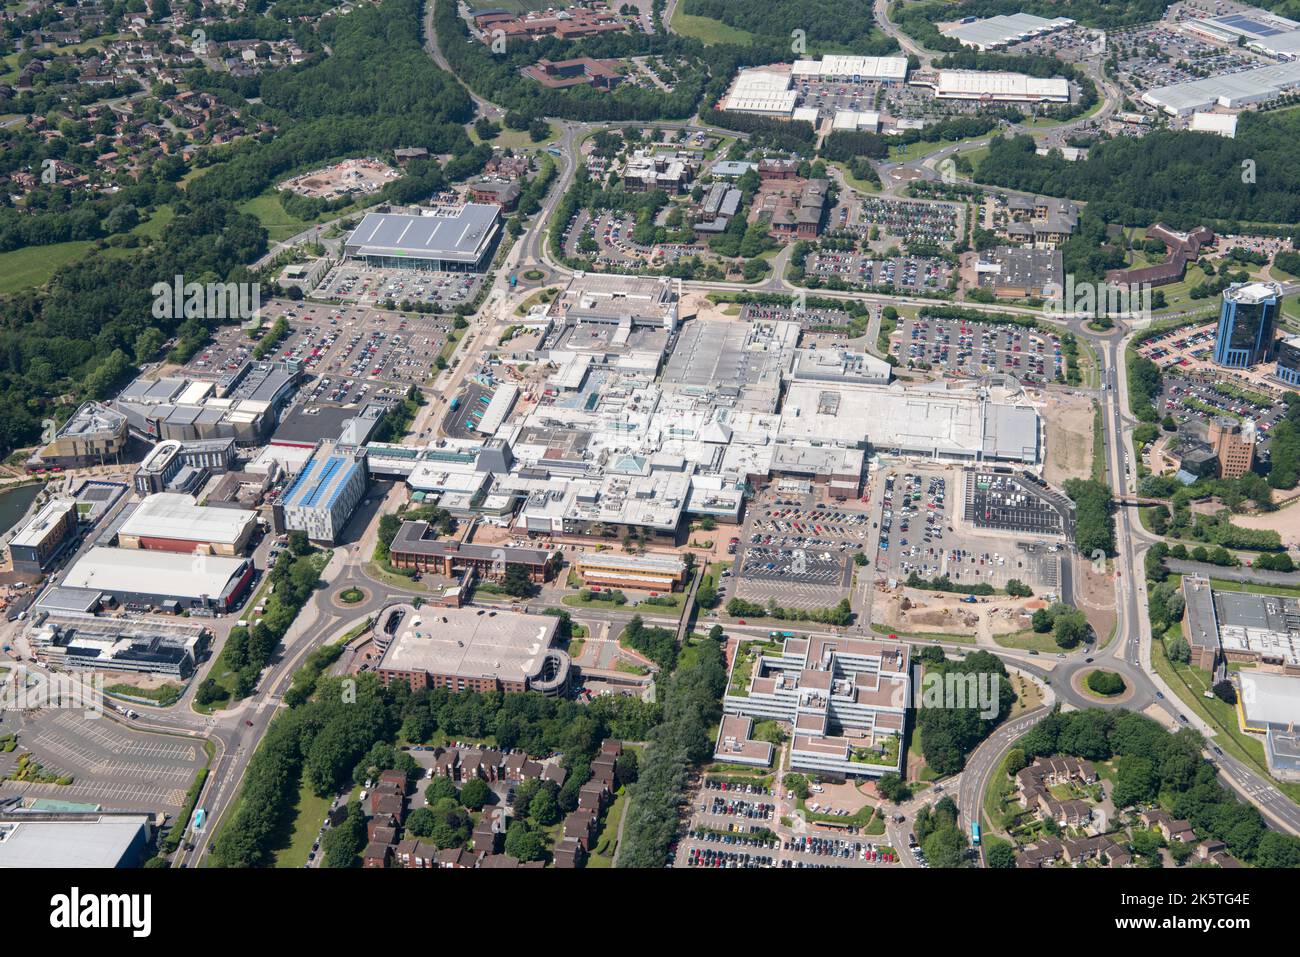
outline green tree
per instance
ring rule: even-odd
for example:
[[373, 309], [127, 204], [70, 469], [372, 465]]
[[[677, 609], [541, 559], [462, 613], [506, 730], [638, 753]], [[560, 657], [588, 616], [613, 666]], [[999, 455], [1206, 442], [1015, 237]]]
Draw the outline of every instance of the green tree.
[[990, 837], [984, 843], [984, 858], [989, 868], [994, 869], [1010, 869], [1015, 867], [1015, 855], [1011, 844], [998, 838]]
[[492, 798], [492, 791], [486, 782], [477, 778], [473, 778], [462, 785], [460, 793], [460, 801], [467, 808], [474, 811], [481, 810]]
[[522, 862], [534, 861], [543, 859], [545, 855], [545, 845], [540, 835], [531, 829], [519, 819], [514, 819], [507, 828], [504, 846], [505, 852]]

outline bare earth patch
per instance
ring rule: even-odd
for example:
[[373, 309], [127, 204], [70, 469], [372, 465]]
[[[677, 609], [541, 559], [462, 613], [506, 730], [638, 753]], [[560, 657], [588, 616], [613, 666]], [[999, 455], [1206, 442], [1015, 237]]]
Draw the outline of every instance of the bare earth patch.
[[1251, 515], [1238, 515], [1233, 517], [1233, 523], [1242, 527], [1253, 529], [1272, 529], [1278, 532], [1284, 545], [1290, 547], [1300, 546], [1300, 500], [1293, 500], [1291, 503], [1274, 512]]
[[1040, 410], [1046, 423], [1046, 448], [1045, 477], [1051, 484], [1058, 485], [1070, 478], [1089, 478], [1092, 466], [1094, 414], [1091, 401], [1083, 396], [1047, 394]]

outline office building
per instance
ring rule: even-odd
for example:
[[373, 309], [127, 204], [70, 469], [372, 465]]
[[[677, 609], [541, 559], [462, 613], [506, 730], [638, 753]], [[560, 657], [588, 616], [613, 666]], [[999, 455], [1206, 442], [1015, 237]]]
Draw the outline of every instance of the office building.
[[415, 570], [450, 577], [458, 577], [470, 569], [483, 578], [499, 579], [504, 576], [507, 567], [514, 565], [522, 567], [532, 582], [544, 582], [552, 566], [555, 553], [542, 549], [469, 543], [437, 538], [437, 533], [428, 522], [403, 522], [389, 548], [389, 561], [395, 567]]
[[139, 466], [134, 477], [135, 491], [143, 495], [166, 491], [189, 491], [200, 485], [211, 475], [224, 473], [233, 467], [236, 457], [236, 444], [233, 438], [206, 441], [183, 442], [172, 440], [162, 441], [152, 449]]
[[1300, 336], [1290, 335], [1280, 340], [1278, 347], [1278, 355], [1276, 369], [1276, 376], [1288, 385], [1300, 387]]
[[[751, 653], [742, 645], [733, 662], [729, 693], [723, 699], [724, 714], [787, 722], [793, 726], [790, 768], [837, 778], [875, 777], [901, 769], [901, 743], [911, 695], [909, 649], [904, 643], [825, 635], [799, 636], [785, 632], [779, 647], [761, 644]], [[732, 729], [732, 749], [744, 751], [746, 742]], [[751, 670], [747, 679], [734, 672], [743, 659]]]
[[78, 526], [78, 512], [76, 500], [66, 498], [56, 498], [49, 501], [22, 527], [9, 544], [10, 553], [15, 571], [27, 573], [39, 573], [49, 566], [75, 537]]
[[1224, 290], [1221, 311], [1214, 342], [1213, 359], [1215, 364], [1231, 368], [1247, 368], [1267, 359], [1272, 353], [1278, 312], [1282, 296], [1280, 286], [1271, 280], [1246, 283], [1235, 283]]
[[1250, 471], [1253, 463], [1256, 438], [1256, 430], [1253, 420], [1240, 420], [1227, 416], [1214, 417], [1208, 426], [1208, 444], [1214, 449], [1218, 464], [1220, 477], [1230, 479], [1237, 478]]
[[631, 555], [610, 550], [603, 552], [583, 552], [574, 558], [573, 567], [585, 584], [605, 587], [642, 589], [659, 592], [670, 592], [684, 584], [687, 578], [685, 562], [676, 555], [647, 553], [642, 555]]
[[97, 402], [87, 402], [80, 406], [71, 417], [56, 433], [53, 441], [42, 448], [27, 463], [29, 468], [45, 468], [54, 467], [73, 468], [116, 463], [128, 440], [128, 422], [123, 415]]
[[46, 615], [26, 634], [34, 651], [48, 666], [164, 675], [184, 680], [191, 675], [211, 636], [206, 628], [177, 620], [159, 624], [155, 620], [139, 621], [113, 617], [91, 618], [56, 613]]

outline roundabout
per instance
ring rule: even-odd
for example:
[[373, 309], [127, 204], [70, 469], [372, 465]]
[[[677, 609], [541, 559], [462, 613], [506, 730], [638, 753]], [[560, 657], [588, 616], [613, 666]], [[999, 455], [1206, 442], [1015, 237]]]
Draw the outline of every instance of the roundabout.
[[1100, 668], [1092, 668], [1079, 670], [1071, 678], [1071, 685], [1084, 696], [1099, 703], [1120, 704], [1129, 700], [1133, 695], [1133, 688], [1123, 675], [1117, 672]]
[[369, 590], [355, 585], [351, 585], [335, 592], [331, 597], [331, 601], [336, 607], [349, 608], [367, 601], [371, 596]]

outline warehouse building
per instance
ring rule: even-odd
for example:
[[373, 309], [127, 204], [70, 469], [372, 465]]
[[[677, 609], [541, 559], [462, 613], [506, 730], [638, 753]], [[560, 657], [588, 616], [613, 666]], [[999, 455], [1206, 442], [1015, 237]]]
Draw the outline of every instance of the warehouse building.
[[559, 623], [555, 616], [466, 608], [440, 608], [431, 610], [416, 609], [403, 615], [393, 636], [375, 670], [386, 687], [394, 682], [407, 682], [413, 690], [442, 687], [455, 692], [465, 691], [517, 693], [532, 690], [553, 696], [567, 691], [572, 664], [566, 652], [553, 647]]
[[723, 110], [779, 116], [789, 118], [794, 111], [798, 94], [790, 88], [791, 76], [789, 72], [766, 69], [742, 70], [722, 104]]
[[1276, 58], [1290, 60], [1300, 56], [1300, 23], [1273, 13], [1256, 8], [1243, 8], [1227, 14], [1209, 18], [1187, 20], [1180, 26], [1187, 33], [1227, 45], [1242, 43], [1249, 48]]
[[964, 21], [939, 31], [944, 35], [958, 40], [964, 46], [982, 51], [993, 50], [1036, 37], [1046, 35], [1073, 26], [1076, 21], [1065, 17], [1049, 19], [1025, 13], [1001, 15], [981, 20]]
[[276, 531], [304, 531], [313, 542], [335, 543], [369, 486], [363, 447], [345, 446], [323, 441], [312, 454], [289, 489], [273, 507]]
[[118, 545], [123, 548], [170, 551], [189, 554], [204, 553], [229, 557], [244, 554], [257, 526], [257, 512], [235, 508], [212, 508], [198, 505], [191, 495], [165, 492], [150, 495], [143, 499], [128, 518], [118, 529]]
[[1041, 249], [1003, 246], [980, 253], [975, 268], [979, 287], [990, 290], [999, 298], [1023, 299], [1032, 297], [1057, 298], [1062, 295], [1064, 277], [1063, 252], [1048, 248]]
[[1283, 781], [1300, 781], [1300, 736], [1297, 731], [1300, 726], [1300, 677], [1276, 674], [1244, 668], [1237, 673], [1239, 722], [1243, 730], [1264, 735], [1266, 757], [1270, 773]]
[[864, 82], [901, 83], [907, 78], [908, 62], [906, 57], [880, 57], [849, 55], [825, 55], [820, 60], [804, 59], [795, 61], [791, 68], [791, 75], [797, 80], [820, 80], [830, 82]]
[[63, 588], [95, 590], [103, 596], [133, 609], [161, 609], [165, 611], [206, 610], [221, 612], [229, 611], [245, 593], [254, 576], [252, 559], [215, 556], [195, 556], [166, 552], [97, 546], [90, 549], [66, 572], [61, 583]]
[[461, 206], [444, 206], [413, 213], [368, 213], [344, 243], [346, 257], [380, 268], [407, 268], [432, 271], [483, 272], [488, 266], [500, 232], [500, 207], [494, 204], [467, 203]]
[[0, 869], [37, 869], [60, 868], [76, 869], [133, 868], [142, 865], [152, 838], [153, 818], [147, 813], [106, 811], [76, 812], [16, 809], [0, 812]]
[[1242, 109], [1268, 102], [1300, 86], [1300, 60], [1297, 60], [1155, 88], [1143, 94], [1142, 101], [1173, 116], [1184, 116], [1201, 111], [1212, 111], [1216, 106], [1228, 109]]
[[78, 526], [78, 512], [76, 500], [66, 498], [54, 498], [47, 502], [22, 528], [11, 541], [9, 547], [14, 570], [26, 573], [40, 573], [52, 563], [63, 551], [66, 545], [75, 538]]
[[1070, 98], [1069, 80], [1061, 77], [1041, 78], [1018, 73], [951, 70], [939, 70], [934, 84], [935, 94], [938, 99], [971, 100], [986, 102], [1047, 103], [1067, 103]]
[[1183, 576], [1183, 591], [1186, 604], [1185, 629], [1193, 654], [1192, 665], [1212, 670], [1220, 657], [1231, 663], [1266, 667], [1288, 675], [1300, 675], [1300, 600], [1278, 596], [1213, 589], [1207, 579], [1196, 576]]
[[1035, 464], [1040, 460], [1042, 445], [1040, 416], [1030, 405], [999, 398], [995, 390], [948, 386], [940, 382], [903, 388], [900, 384], [852, 386], [797, 382], [790, 384], [781, 412], [779, 434], [783, 441], [813, 443], [836, 443], [849, 447], [868, 444], [886, 454], [919, 456], [938, 460], [973, 462], [1003, 461]]
[[661, 592], [670, 592], [684, 585], [687, 577], [685, 561], [675, 555], [647, 553], [638, 556], [608, 551], [604, 552], [582, 552], [573, 561], [573, 567], [585, 584], [617, 588], [630, 588]]

